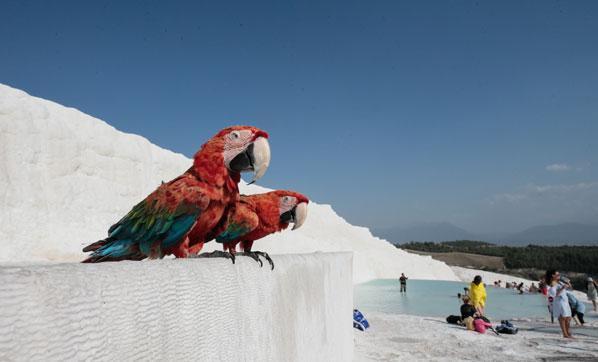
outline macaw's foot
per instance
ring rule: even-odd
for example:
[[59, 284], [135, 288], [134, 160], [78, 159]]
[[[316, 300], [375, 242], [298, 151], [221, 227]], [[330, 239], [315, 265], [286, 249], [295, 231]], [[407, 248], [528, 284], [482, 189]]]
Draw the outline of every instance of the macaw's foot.
[[242, 255], [247, 256], [253, 259], [257, 262], [258, 262], [261, 268], [263, 266], [263, 262], [260, 259], [257, 253], [251, 252], [243, 252], [239, 254]]
[[211, 252], [207, 253], [203, 253], [193, 257], [198, 258], [213, 258], [222, 257], [226, 258], [231, 259], [232, 263], [235, 264], [235, 254], [223, 251], [216, 250], [216, 251]]
[[271, 266], [271, 270], [275, 269], [274, 268], [274, 264], [271, 258], [268, 254], [269, 253], [258, 251], [251, 251], [247, 252], [247, 251], [243, 253], [243, 255], [248, 256], [259, 262], [261, 267], [263, 264], [259, 257], [260, 256], [264, 257], [269, 263]]

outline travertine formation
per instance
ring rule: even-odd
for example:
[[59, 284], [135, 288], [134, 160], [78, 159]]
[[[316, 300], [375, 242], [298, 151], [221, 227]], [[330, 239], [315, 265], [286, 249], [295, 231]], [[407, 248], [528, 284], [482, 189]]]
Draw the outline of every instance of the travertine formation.
[[108, 361], [145, 360], [196, 361], [351, 361], [353, 351], [352, 310], [353, 306], [351, 273], [352, 259], [351, 253], [317, 253], [308, 255], [286, 255], [277, 257], [276, 269], [258, 268], [250, 258], [242, 258], [234, 265], [222, 259], [190, 259], [92, 264], [64, 264], [0, 267], [0, 361], [62, 361], [85, 360]]

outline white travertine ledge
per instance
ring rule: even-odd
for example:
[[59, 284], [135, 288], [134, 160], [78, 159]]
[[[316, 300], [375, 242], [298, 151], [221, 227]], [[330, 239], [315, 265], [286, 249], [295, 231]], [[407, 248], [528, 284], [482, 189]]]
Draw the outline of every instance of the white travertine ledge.
[[352, 310], [353, 306], [352, 253], [315, 253], [295, 255], [274, 255], [275, 269], [271, 272], [266, 262], [262, 269], [251, 258], [238, 256], [236, 266], [224, 259], [196, 259], [90, 264], [16, 265], [0, 266], [0, 361], [17, 361], [97, 360], [104, 361], [142, 360], [251, 361], [351, 361], [353, 356]]

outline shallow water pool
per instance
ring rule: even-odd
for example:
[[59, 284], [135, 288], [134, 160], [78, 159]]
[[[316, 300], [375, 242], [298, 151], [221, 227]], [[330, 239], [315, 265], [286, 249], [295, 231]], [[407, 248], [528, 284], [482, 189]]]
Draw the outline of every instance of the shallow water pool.
[[[461, 302], [457, 297], [457, 293], [463, 293], [463, 288], [470, 284], [461, 282], [422, 280], [409, 280], [407, 286], [407, 293], [399, 293], [399, 281], [385, 279], [371, 281], [367, 283], [356, 285], [354, 291], [354, 303], [356, 307], [364, 312], [372, 311], [396, 314], [404, 314], [424, 316], [445, 317], [449, 315], [459, 315]], [[487, 286], [486, 290], [488, 295], [486, 307], [486, 315], [493, 320], [524, 318], [549, 318], [546, 301], [542, 294], [519, 294], [512, 289], [498, 288]]]

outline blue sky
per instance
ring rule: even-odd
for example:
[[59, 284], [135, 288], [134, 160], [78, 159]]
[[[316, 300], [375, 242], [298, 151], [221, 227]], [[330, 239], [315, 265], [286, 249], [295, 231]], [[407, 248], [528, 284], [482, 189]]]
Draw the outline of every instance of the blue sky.
[[331, 203], [339, 213], [353, 223], [376, 227], [447, 221], [476, 232], [517, 231], [529, 226], [574, 221], [598, 224], [598, 1], [432, 1], [406, 2], [394, 1], [234, 2], [158, 2], [4, 1], [0, 15], [0, 82], [84, 111], [104, 120], [123, 131], [140, 134], [163, 147], [191, 156], [203, 141], [227, 124], [256, 124], [271, 133], [272, 164], [261, 183], [268, 187], [296, 189], [319, 202]]

